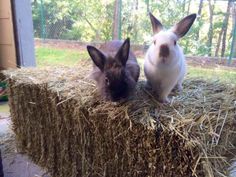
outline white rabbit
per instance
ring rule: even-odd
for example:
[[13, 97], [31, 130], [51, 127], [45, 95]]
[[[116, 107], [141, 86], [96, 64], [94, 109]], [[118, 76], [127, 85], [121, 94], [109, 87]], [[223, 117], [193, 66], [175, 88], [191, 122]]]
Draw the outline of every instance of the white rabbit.
[[163, 26], [159, 20], [157, 20], [150, 12], [150, 17], [153, 31], [154, 35], [153, 38], [153, 42], [150, 46], [147, 52], [145, 57], [144, 68], [144, 72], [147, 79], [147, 86], [152, 88], [157, 95], [160, 102], [168, 103], [169, 101], [168, 96], [172, 89], [176, 86], [179, 91], [182, 91], [182, 84], [186, 71], [186, 66], [185, 57], [182, 49], [177, 43], [178, 39], [184, 36], [188, 31], [192, 25], [196, 17], [196, 14], [192, 14], [184, 18], [178, 23], [168, 30], [164, 30]]

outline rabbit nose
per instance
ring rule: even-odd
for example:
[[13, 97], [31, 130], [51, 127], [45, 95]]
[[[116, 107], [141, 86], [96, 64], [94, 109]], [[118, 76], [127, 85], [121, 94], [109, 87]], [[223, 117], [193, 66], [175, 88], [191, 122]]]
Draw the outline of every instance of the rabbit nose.
[[169, 48], [166, 44], [162, 44], [160, 47], [160, 51], [159, 56], [162, 57], [168, 57], [169, 55]]

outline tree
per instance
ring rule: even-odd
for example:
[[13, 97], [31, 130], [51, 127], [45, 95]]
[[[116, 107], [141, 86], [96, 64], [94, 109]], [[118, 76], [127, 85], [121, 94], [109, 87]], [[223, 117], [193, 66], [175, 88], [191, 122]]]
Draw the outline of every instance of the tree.
[[218, 57], [219, 55], [220, 48], [222, 41], [222, 37], [224, 30], [225, 32], [225, 27], [226, 27], [228, 23], [228, 19], [229, 17], [230, 16], [226, 15], [229, 10], [228, 8], [230, 7], [229, 4], [229, 0], [228, 2], [227, 9], [225, 13], [224, 14], [224, 18], [221, 29], [218, 36], [217, 41], [216, 49], [215, 52], [215, 56]]
[[112, 38], [114, 39], [118, 39], [119, 37], [119, 24], [120, 26], [119, 21], [119, 12], [120, 6], [119, 8], [120, 4], [120, 0], [115, 0], [114, 5], [114, 10], [113, 21], [113, 25], [112, 30], [113, 28], [112, 32], [113, 30], [112, 34], [113, 34]]
[[[218, 36], [216, 49], [215, 52], [215, 57], [218, 57], [219, 50], [220, 48], [221, 42], [223, 31], [223, 26], [222, 29], [219, 34]], [[224, 25], [225, 20], [223, 23]]]
[[183, 7], [183, 12], [185, 12], [185, 10], [186, 0], [183, 0], [182, 9]]
[[[200, 0], [199, 6], [198, 9], [198, 19], [197, 17], [199, 23], [200, 19], [199, 17], [201, 16], [203, 4], [203, 0]], [[200, 29], [199, 29], [196, 34], [196, 39], [198, 42], [199, 39]]]
[[[189, 0], [188, 4], [187, 13], [185, 14], [189, 15], [191, 3], [191, 0]], [[186, 43], [185, 47], [185, 51], [188, 51], [189, 44], [189, 40], [187, 40]], [[185, 4], [185, 1], [184, 2]]]
[[[90, 41], [103, 41], [110, 40], [113, 38], [119, 39], [119, 26], [120, 20], [122, 25], [122, 39], [129, 36], [132, 40], [132, 43], [139, 44], [145, 43], [149, 44], [152, 33], [150, 20], [147, 12], [152, 12], [162, 23], [167, 30], [182, 18], [188, 14], [194, 9], [198, 9], [198, 18], [194, 23], [187, 35], [179, 41], [186, 54], [203, 56], [208, 55], [212, 55], [212, 51], [217, 56], [223, 53], [229, 53], [230, 49], [229, 45], [227, 45], [227, 40], [231, 38], [232, 34], [227, 27], [233, 23], [229, 20], [229, 10], [223, 10], [222, 5], [226, 8], [228, 3], [226, 0], [219, 3], [215, 0], [210, 0], [206, 1], [202, 0], [198, 0], [198, 2], [191, 0], [160, 0], [156, 1], [152, 0], [122, 0], [122, 14], [122, 18], [119, 18], [120, 2], [121, 0], [104, 0], [100, 1], [88, 0], [62, 0], [58, 1], [52, 0], [43, 0], [44, 4], [44, 15], [43, 21], [40, 15], [40, 0], [32, 1], [32, 7], [34, 27], [35, 37], [40, 37], [42, 23], [40, 23], [45, 21], [46, 33], [46, 38], [51, 38], [71, 40]], [[206, 25], [208, 25], [209, 29], [205, 30]], [[216, 50], [213, 46], [216, 41]], [[224, 42], [223, 51], [221, 50]]]
[[145, 0], [146, 5], [147, 9], [147, 13], [148, 15], [150, 11], [150, 7], [149, 0]]
[[[187, 12], [187, 16], [190, 12], [191, 0], [189, 0], [188, 5]], [[184, 1], [184, 3], [185, 3], [185, 2]]]
[[[139, 28], [138, 23], [134, 22], [132, 23], [133, 27], [133, 36], [135, 41], [137, 41]], [[137, 19], [138, 17], [137, 13], [136, 12], [138, 11], [139, 7], [139, 2], [140, 1], [136, 0], [134, 2], [134, 8], [135, 14], [134, 15], [134, 19]]]
[[212, 1], [210, 0], [208, 0], [209, 10], [209, 15], [210, 15], [209, 19], [209, 23], [208, 38], [207, 44], [208, 50], [208, 56], [211, 56], [212, 40], [213, 40], [213, 19], [214, 7], [214, 3], [212, 6]]
[[[234, 29], [235, 31], [236, 29], [233, 28], [236, 28], [236, 6], [233, 2], [232, 13], [232, 30], [231, 34], [233, 34], [231, 36], [235, 35], [234, 33]], [[236, 40], [235, 38], [234, 43], [232, 43], [233, 47], [233, 53], [234, 51], [233, 56], [234, 57], [236, 58]]]
[[226, 34], [227, 36], [228, 23], [229, 19], [230, 9], [231, 0], [228, 0], [227, 10], [225, 16], [225, 21], [222, 27], [223, 31], [222, 46], [221, 53], [221, 57], [224, 57], [225, 53], [226, 43], [226, 36], [227, 38]]

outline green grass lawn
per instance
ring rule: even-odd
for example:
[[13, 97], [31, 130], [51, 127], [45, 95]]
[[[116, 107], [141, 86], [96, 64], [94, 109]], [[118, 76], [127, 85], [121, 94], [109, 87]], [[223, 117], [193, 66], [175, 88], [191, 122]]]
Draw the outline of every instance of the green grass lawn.
[[[37, 47], [36, 50], [37, 65], [40, 67], [50, 66], [61, 65], [72, 66], [76, 64], [80, 60], [89, 58], [87, 51], [81, 51], [66, 49], [59, 49], [47, 47]], [[223, 69], [215, 68], [209, 69], [198, 67], [188, 66], [188, 77], [199, 77], [205, 79], [209, 79], [220, 80], [220, 81], [229, 83], [236, 84], [236, 70]], [[143, 65], [143, 60], [139, 59], [141, 65]]]
[[66, 49], [60, 49], [45, 47], [37, 47], [36, 50], [36, 54], [37, 66], [41, 67], [48, 66], [62, 65], [71, 66], [75, 65], [79, 60], [88, 58], [88, 55], [86, 51], [81, 51]]
[[231, 69], [227, 69], [211, 68], [204, 68], [198, 67], [188, 66], [188, 77], [199, 77], [205, 79], [209, 79], [220, 80], [220, 81], [229, 83], [236, 84], [236, 70]]
[[[0, 113], [8, 114], [9, 114], [9, 107], [7, 103], [8, 102], [1, 102], [0, 105]], [[1, 115], [2, 114], [0, 114], [0, 115]]]

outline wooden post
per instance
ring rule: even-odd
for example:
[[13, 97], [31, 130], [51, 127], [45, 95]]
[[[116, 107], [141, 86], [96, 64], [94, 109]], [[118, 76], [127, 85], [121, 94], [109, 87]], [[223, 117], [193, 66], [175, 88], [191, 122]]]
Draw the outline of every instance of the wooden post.
[[0, 0], [0, 69], [16, 68], [17, 66], [16, 54], [14, 37], [13, 22], [11, 10], [11, 1], [9, 0]]
[[17, 57], [17, 62], [18, 66], [23, 67], [31, 67], [36, 66], [34, 46], [33, 24], [32, 17], [31, 1], [27, 0], [12, 0], [14, 21], [15, 36]]

